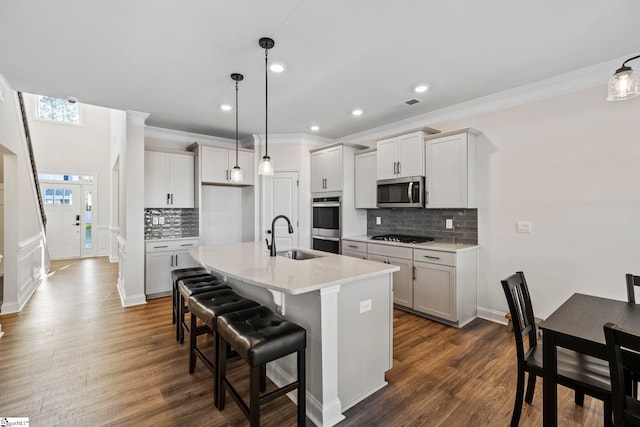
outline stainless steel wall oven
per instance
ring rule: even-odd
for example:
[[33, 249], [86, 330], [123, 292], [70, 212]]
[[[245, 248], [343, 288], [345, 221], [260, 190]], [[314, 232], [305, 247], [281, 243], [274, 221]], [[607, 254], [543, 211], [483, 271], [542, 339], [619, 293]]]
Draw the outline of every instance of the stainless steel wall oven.
[[335, 253], [341, 253], [341, 197], [335, 196], [333, 197], [314, 197], [312, 204], [312, 249]]

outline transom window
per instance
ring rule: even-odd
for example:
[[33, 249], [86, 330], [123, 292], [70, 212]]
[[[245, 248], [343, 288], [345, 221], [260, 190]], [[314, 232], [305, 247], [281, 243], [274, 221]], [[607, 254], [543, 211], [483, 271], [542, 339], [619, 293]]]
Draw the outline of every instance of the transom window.
[[93, 175], [83, 175], [63, 174], [59, 174], [39, 173], [38, 176], [39, 180], [44, 181], [59, 181], [82, 182], [89, 183], [93, 182]]
[[45, 96], [38, 96], [36, 117], [40, 120], [55, 122], [74, 125], [81, 125], [80, 108], [77, 102], [72, 103], [65, 99], [56, 98]]

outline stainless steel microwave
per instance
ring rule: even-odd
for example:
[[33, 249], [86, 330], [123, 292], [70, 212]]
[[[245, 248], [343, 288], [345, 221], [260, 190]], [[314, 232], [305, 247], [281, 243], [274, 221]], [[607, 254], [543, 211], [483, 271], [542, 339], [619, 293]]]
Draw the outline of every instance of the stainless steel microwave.
[[407, 207], [425, 207], [425, 178], [422, 176], [415, 176], [411, 177], [384, 180], [377, 180], [377, 206], [381, 208], [392, 207], [390, 208]]

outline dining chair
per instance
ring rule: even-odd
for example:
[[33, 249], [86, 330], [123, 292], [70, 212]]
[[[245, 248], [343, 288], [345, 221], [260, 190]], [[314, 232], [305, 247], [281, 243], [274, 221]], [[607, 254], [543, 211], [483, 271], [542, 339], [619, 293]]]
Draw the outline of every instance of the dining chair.
[[[528, 374], [526, 395], [524, 395], [524, 401], [531, 404], [535, 390], [536, 377], [543, 377], [543, 352], [542, 345], [537, 342], [537, 337], [534, 313], [527, 284], [523, 272], [520, 271], [501, 281], [511, 315], [516, 344], [517, 362], [517, 377], [516, 394], [511, 422], [511, 427], [518, 426], [522, 410], [525, 378], [525, 373]], [[585, 394], [604, 401], [605, 426], [611, 425], [611, 404], [609, 371], [607, 362], [561, 348], [557, 349], [557, 383], [575, 390], [575, 404], [582, 406]]]
[[630, 372], [638, 372], [640, 368], [640, 334], [622, 329], [612, 323], [606, 323], [604, 327], [604, 331], [609, 362], [612, 394], [612, 402], [614, 421], [614, 426], [640, 426], [640, 401], [635, 397], [629, 394], [626, 386]]
[[627, 294], [629, 303], [634, 304], [636, 303], [635, 298], [635, 286], [640, 287], [640, 276], [635, 275], [631, 274], [626, 274]]

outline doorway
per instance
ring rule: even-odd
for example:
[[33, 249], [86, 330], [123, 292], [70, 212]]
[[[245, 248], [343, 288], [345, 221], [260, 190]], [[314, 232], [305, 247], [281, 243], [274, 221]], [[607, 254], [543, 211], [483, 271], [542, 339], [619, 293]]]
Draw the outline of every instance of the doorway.
[[[50, 259], [65, 259], [94, 256], [96, 252], [95, 237], [95, 200], [97, 200], [96, 187], [92, 175], [63, 175], [39, 174], [47, 223], [46, 228], [47, 243]], [[64, 179], [57, 180], [58, 176]]]
[[269, 179], [264, 179], [264, 206], [262, 222], [264, 230], [264, 239], [272, 240], [266, 231], [270, 231], [272, 220], [278, 215], [286, 215], [291, 221], [294, 231], [293, 235], [288, 233], [288, 227], [285, 221], [278, 221], [275, 225], [276, 247], [281, 250], [298, 247], [299, 243], [299, 171], [274, 171], [273, 177]]

